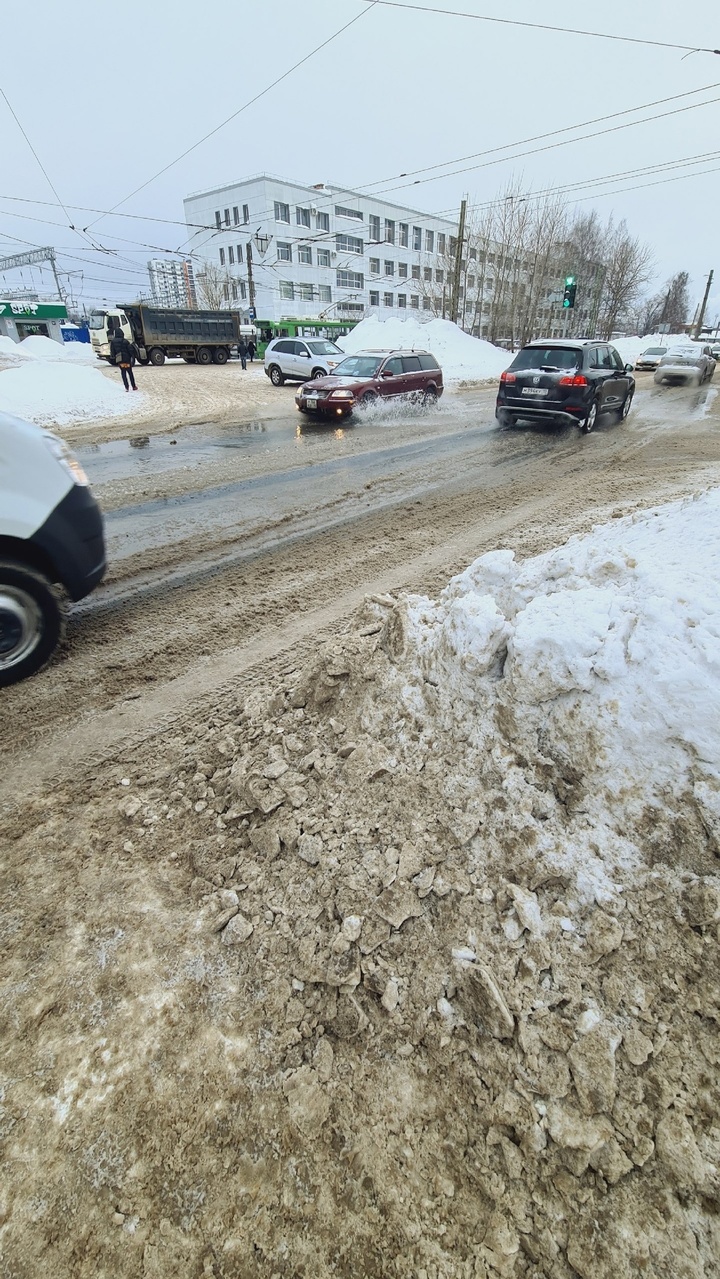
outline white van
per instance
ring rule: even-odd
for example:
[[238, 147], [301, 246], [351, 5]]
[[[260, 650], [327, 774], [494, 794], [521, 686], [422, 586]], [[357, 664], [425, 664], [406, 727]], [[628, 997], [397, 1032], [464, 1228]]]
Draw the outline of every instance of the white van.
[[88, 487], [87, 477], [62, 440], [45, 429], [0, 412], [0, 688], [35, 673], [53, 653], [62, 635], [63, 607], [56, 587], [61, 586], [73, 602], [87, 596], [103, 577], [106, 564], [102, 514]]

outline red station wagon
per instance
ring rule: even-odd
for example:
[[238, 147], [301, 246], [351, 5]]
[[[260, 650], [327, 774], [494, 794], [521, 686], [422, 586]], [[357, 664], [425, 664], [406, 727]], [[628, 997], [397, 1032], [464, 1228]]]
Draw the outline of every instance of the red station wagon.
[[381, 400], [413, 399], [427, 406], [435, 405], [443, 392], [442, 372], [434, 356], [424, 351], [364, 351], [346, 357], [337, 367], [332, 375], [315, 379], [301, 386], [296, 396], [296, 405], [301, 412], [346, 417], [355, 407], [367, 408]]

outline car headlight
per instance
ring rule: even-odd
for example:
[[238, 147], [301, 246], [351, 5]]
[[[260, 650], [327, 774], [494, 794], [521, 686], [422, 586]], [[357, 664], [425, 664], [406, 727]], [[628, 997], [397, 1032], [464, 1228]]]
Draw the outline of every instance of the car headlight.
[[46, 446], [70, 477], [75, 484], [86, 487], [89, 483], [88, 477], [81, 465], [70, 451], [64, 441], [50, 432], [44, 432], [43, 436]]
[[332, 391], [329, 398], [338, 399], [350, 399], [354, 398], [352, 392], [348, 390], [336, 390]]

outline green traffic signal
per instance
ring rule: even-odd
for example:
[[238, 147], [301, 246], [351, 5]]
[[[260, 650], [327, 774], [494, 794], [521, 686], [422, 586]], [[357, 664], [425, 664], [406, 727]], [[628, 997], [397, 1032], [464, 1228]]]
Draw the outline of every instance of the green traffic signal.
[[569, 276], [565, 278], [565, 286], [572, 286], [575, 282], [575, 276]]
[[570, 302], [569, 298], [565, 297], [562, 304], [564, 308], [569, 308], [570, 306]]

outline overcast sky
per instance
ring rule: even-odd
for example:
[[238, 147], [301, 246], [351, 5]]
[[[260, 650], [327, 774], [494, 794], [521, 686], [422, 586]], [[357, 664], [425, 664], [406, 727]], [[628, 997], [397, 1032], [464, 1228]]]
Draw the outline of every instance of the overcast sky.
[[[358, 21], [278, 86], [123, 206], [123, 212], [183, 222], [182, 198], [191, 192], [265, 171], [307, 183], [330, 181], [356, 187], [707, 86], [706, 92], [610, 122], [608, 126], [720, 97], [720, 57], [484, 23], [447, 15], [410, 12], [356, 0], [233, 0], [220, 5], [160, 0], [146, 6], [36, 0], [4, 7], [1, 85], [64, 203], [110, 209], [355, 16]], [[616, 186], [629, 187], [701, 169], [717, 171], [635, 190], [594, 195], [579, 206], [626, 219], [631, 230], [651, 244], [658, 264], [654, 290], [677, 269], [691, 272], [693, 306], [717, 257], [720, 198], [720, 100], [702, 107], [541, 153], [410, 186], [397, 179], [391, 198], [428, 212], [456, 209], [464, 192], [479, 202], [493, 197], [512, 174], [534, 189], [633, 171]], [[0, 255], [47, 243], [58, 246], [64, 271], [84, 271], [83, 300], [127, 298], [147, 284], [145, 261], [156, 253], [142, 244], [175, 249], [185, 241], [182, 226], [106, 216], [91, 229], [94, 245], [119, 251], [120, 257], [89, 249], [88, 239], [68, 229], [63, 209], [37, 203], [56, 199], [4, 101], [0, 97]], [[679, 6], [676, 0], [608, 0], [598, 6], [566, 0], [417, 0], [435, 7], [688, 44], [720, 47], [720, 6], [713, 0]], [[688, 169], [644, 177], [638, 169], [709, 153], [710, 158]], [[29, 284], [42, 278], [26, 269], [0, 281]], [[712, 320], [720, 310], [720, 287], [714, 287]], [[94, 215], [72, 213], [83, 227]]]

